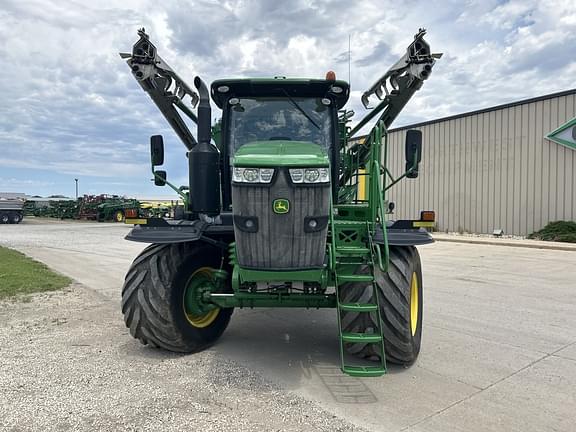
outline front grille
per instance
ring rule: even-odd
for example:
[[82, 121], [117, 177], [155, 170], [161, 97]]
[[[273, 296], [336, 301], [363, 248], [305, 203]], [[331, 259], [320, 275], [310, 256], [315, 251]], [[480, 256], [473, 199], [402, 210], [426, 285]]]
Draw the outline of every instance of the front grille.
[[[325, 260], [327, 227], [329, 211], [330, 185], [291, 185], [287, 169], [280, 169], [270, 185], [252, 184], [232, 184], [232, 193], [236, 250], [239, 265], [244, 268], [271, 270], [288, 270], [318, 268], [323, 266]], [[278, 214], [273, 211], [273, 202], [277, 199], [287, 199], [289, 203], [289, 212], [285, 214]], [[309, 223], [313, 219], [316, 225], [312, 230]]]

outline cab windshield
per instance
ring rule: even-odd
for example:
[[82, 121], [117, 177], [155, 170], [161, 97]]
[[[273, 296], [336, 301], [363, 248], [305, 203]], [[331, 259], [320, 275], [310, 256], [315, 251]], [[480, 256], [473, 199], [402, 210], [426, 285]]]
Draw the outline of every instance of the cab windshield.
[[232, 155], [240, 147], [245, 144], [258, 141], [286, 140], [311, 142], [319, 145], [328, 151], [332, 144], [333, 126], [333, 119], [329, 99], [289, 97], [263, 98], [233, 98], [229, 100], [230, 108], [230, 149]]

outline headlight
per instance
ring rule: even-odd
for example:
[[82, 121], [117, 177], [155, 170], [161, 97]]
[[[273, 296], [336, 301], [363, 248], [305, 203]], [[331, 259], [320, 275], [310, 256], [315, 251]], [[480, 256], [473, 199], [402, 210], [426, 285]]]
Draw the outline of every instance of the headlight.
[[291, 178], [294, 183], [302, 183], [303, 179], [304, 171], [303, 169], [291, 169], [289, 170]]
[[269, 168], [265, 169], [260, 169], [260, 180], [265, 183], [270, 183], [274, 173], [274, 169], [270, 169]]
[[291, 178], [293, 183], [328, 183], [330, 178], [329, 177], [329, 168], [311, 168], [303, 169], [299, 168], [297, 169], [291, 169], [289, 170]]
[[243, 172], [243, 179], [248, 182], [253, 183], [253, 182], [257, 182], [259, 178], [259, 174], [257, 169], [245, 169]]
[[308, 169], [305, 171], [304, 178], [305, 182], [309, 183], [313, 183], [317, 181], [319, 179], [320, 175], [319, 171], [316, 169]]
[[239, 183], [270, 183], [273, 177], [274, 169], [268, 168], [242, 168], [235, 167], [233, 170], [233, 181]]

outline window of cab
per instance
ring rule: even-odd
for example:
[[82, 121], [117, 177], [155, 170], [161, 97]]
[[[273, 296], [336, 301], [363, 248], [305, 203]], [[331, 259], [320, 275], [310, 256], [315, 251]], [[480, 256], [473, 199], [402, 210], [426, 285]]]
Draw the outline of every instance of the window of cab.
[[230, 153], [234, 154], [238, 148], [245, 144], [260, 141], [298, 141], [314, 143], [321, 146], [328, 152], [332, 145], [334, 129], [331, 100], [326, 98], [302, 97], [243, 97], [228, 99], [229, 119], [229, 137]]

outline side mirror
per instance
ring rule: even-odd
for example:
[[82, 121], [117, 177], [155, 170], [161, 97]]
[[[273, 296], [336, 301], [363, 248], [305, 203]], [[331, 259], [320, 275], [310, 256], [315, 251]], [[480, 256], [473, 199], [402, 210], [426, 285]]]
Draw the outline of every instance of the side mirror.
[[165, 186], [166, 184], [166, 180], [167, 174], [166, 176], [166, 171], [162, 170], [160, 170], [154, 172], [154, 184], [157, 186]]
[[162, 135], [155, 135], [150, 137], [150, 142], [151, 160], [152, 166], [158, 166], [164, 164], [164, 148], [163, 139]]
[[418, 170], [418, 165], [421, 160], [422, 152], [422, 132], [419, 130], [408, 130], [406, 134], [405, 148], [406, 170], [408, 172], [407, 177], [410, 178], [417, 178], [419, 173]]

